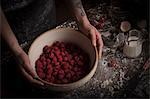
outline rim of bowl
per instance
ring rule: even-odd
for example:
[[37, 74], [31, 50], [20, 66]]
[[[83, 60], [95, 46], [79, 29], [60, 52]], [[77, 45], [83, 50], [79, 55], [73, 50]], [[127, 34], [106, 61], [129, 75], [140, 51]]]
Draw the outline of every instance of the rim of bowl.
[[[95, 56], [94, 63], [93, 62], [92, 67], [89, 73], [88, 73], [82, 78], [78, 80], [71, 83], [61, 84], [57, 84], [48, 82], [44, 80], [43, 80], [37, 75], [39, 80], [44, 83], [48, 85], [59, 86], [66, 86], [71, 85], [80, 81], [84, 79], [83, 78], [87, 77], [93, 70], [96, 65], [97, 68], [96, 62], [97, 64], [98, 58], [98, 52], [96, 47], [95, 46], [91, 46], [93, 47], [95, 52]], [[49, 30], [43, 33], [36, 38], [32, 43], [29, 49], [28, 54], [29, 56], [32, 46], [36, 41], [37, 40], [43, 35], [47, 33], [48, 32], [56, 30], [69, 30], [78, 32], [82, 35], [89, 39], [86, 35], [81, 32], [75, 30], [71, 28], [57, 28], [59, 29], [54, 28], [54, 29]]]

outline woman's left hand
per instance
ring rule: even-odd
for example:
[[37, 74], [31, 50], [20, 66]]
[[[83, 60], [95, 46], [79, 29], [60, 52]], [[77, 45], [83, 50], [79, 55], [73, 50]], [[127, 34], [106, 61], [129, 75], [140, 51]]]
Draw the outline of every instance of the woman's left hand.
[[102, 55], [103, 41], [101, 35], [96, 28], [92, 25], [91, 25], [89, 21], [85, 21], [83, 22], [79, 22], [78, 27], [79, 25], [79, 30], [85, 34], [89, 37], [90, 37], [91, 40], [93, 45], [97, 47], [99, 55], [99, 57], [100, 59]]

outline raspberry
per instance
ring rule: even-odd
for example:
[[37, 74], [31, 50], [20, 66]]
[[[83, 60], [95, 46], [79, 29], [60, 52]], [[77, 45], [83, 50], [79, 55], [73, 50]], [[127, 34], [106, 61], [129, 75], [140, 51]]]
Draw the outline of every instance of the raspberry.
[[78, 67], [77, 71], [78, 69], [78, 72], [80, 72], [82, 71], [81, 68]]
[[49, 58], [49, 54], [46, 53], [45, 56], [46, 60], [47, 59]]
[[48, 54], [49, 53], [49, 49], [48, 49], [43, 53]]
[[79, 62], [77, 61], [79, 61], [79, 57], [77, 56], [74, 57], [75, 61]]
[[66, 57], [64, 57], [64, 61], [68, 61], [68, 58]]
[[67, 73], [66, 76], [67, 79], [70, 79], [71, 77], [71, 73]]
[[78, 53], [76, 52], [72, 54], [74, 55], [72, 56], [78, 56]]
[[65, 74], [66, 73], [69, 73], [70, 70], [68, 69], [64, 69]]
[[47, 74], [46, 79], [49, 79], [50, 80], [52, 76], [50, 75], [52, 74]]
[[67, 56], [69, 61], [71, 60], [72, 56], [68, 54]]
[[50, 63], [48, 66], [47, 64], [47, 69], [52, 71], [52, 65]]
[[62, 67], [59, 65], [55, 67], [56, 71], [57, 71]]
[[[61, 50], [62, 52], [66, 51], [66, 49], [65, 48], [61, 48]], [[65, 54], [65, 53], [64, 54]], [[65, 56], [65, 55], [64, 55]]]
[[83, 66], [83, 62], [82, 61], [78, 61], [78, 65]]
[[60, 74], [64, 74], [64, 72], [61, 68], [58, 72]]
[[51, 52], [50, 55], [51, 59], [52, 58], [55, 56], [54, 53]]
[[77, 81], [78, 80], [77, 76], [73, 76], [72, 79], [73, 81]]
[[49, 47], [46, 45], [45, 47], [44, 45], [43, 52], [45, 52], [46, 53]]
[[61, 64], [58, 62], [55, 63], [56, 67], [57, 66]]
[[50, 59], [46, 59], [47, 64], [50, 64], [51, 60]]
[[83, 60], [83, 56], [81, 55], [79, 56], [80, 60]]
[[76, 74], [77, 76], [81, 76], [82, 74], [82, 72], [81, 71], [77, 71]]
[[59, 74], [58, 77], [58, 79], [62, 80], [63, 79], [65, 75], [63, 74]]
[[52, 48], [49, 48], [47, 51], [47, 53], [51, 53], [52, 52]]
[[72, 78], [75, 74], [75, 72], [71, 71], [70, 71]]
[[60, 68], [61, 67], [57, 66], [53, 69], [54, 72], [58, 72]]
[[63, 62], [62, 65], [64, 69], [68, 69], [69, 68], [69, 64], [65, 62]]
[[47, 62], [45, 61], [43, 61], [43, 65], [46, 66], [47, 64]]
[[60, 51], [58, 49], [55, 53], [55, 54], [58, 58], [60, 55]]
[[54, 47], [55, 51], [56, 50], [60, 49], [58, 47]]
[[42, 67], [42, 63], [39, 59], [38, 61], [37, 59], [36, 64], [38, 67]]
[[45, 61], [46, 59], [43, 54], [40, 58], [41, 61]]
[[55, 80], [53, 76], [52, 76], [50, 80], [50, 82], [54, 82], [54, 80]]
[[62, 56], [58, 56], [58, 61], [61, 62], [62, 62], [63, 59]]
[[60, 80], [56, 80], [54, 81], [58, 84], [61, 84], [61, 81]]
[[60, 44], [59, 41], [57, 41], [52, 45], [57, 46], [61, 45]]
[[56, 76], [57, 74], [56, 70], [55, 72], [52, 73], [53, 76]]
[[68, 50], [64, 51], [65, 55], [68, 56], [70, 54], [66, 51]]
[[61, 55], [64, 56], [65, 56], [65, 54], [62, 50]]
[[109, 66], [114, 67], [118, 66], [117, 65], [117, 61], [115, 59], [111, 59], [109, 63]]
[[53, 69], [51, 65], [48, 65], [47, 68], [48, 71], [46, 72], [52, 72]]
[[63, 84], [64, 83], [68, 83], [69, 81], [66, 79], [62, 79]]
[[77, 72], [78, 70], [78, 68], [76, 67], [74, 67], [74, 71]]
[[61, 42], [60, 45], [61, 48], [64, 48], [65, 47], [64, 42]]
[[56, 64], [57, 63], [57, 59], [58, 58], [54, 57], [53, 56], [52, 63]]
[[42, 65], [38, 65], [38, 68], [43, 69], [43, 65], [41, 64]]
[[68, 69], [72, 69], [73, 67], [74, 66], [69, 65]]
[[71, 60], [70, 63], [72, 65], [74, 65], [74, 60]]
[[62, 65], [67, 65], [69, 63], [65, 62], [62, 62]]
[[43, 69], [38, 67], [37, 68], [37, 73], [42, 72], [43, 72]]
[[69, 65], [63, 65], [63, 69], [68, 69], [69, 67]]

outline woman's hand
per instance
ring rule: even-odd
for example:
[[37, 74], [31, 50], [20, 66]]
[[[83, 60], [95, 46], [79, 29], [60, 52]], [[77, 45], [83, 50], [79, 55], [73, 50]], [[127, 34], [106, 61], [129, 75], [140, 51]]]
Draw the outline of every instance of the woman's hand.
[[31, 66], [30, 63], [28, 55], [22, 50], [20, 53], [15, 54], [17, 63], [18, 63], [18, 66], [20, 66], [21, 71], [25, 77], [25, 79], [26, 77], [28, 81], [34, 84], [39, 85], [43, 85], [43, 83], [39, 81], [37, 76], [35, 72]]
[[86, 34], [89, 38], [90, 37], [91, 40], [93, 45], [97, 47], [99, 55], [99, 58], [101, 58], [102, 54], [103, 42], [101, 36], [101, 35], [95, 27], [91, 25], [89, 21], [88, 20], [86, 21], [79, 22], [79, 26], [78, 24], [79, 28], [79, 30]]
[[99, 57], [100, 59], [102, 55], [102, 52], [103, 42], [100, 34], [95, 27], [91, 25], [87, 17], [83, 7], [82, 4], [81, 0], [67, 0], [66, 2], [69, 7], [73, 13], [75, 17], [79, 27], [79, 30], [86, 34], [88, 36], [90, 36], [91, 40], [93, 45], [98, 47]]
[[8, 23], [6, 18], [1, 9], [0, 10], [0, 14], [2, 18], [2, 24], [0, 24], [2, 28], [0, 29], [3, 31], [0, 31], [0, 35], [1, 34], [3, 38], [6, 42], [15, 56], [19, 66], [20, 66], [20, 68], [23, 74], [27, 79], [29, 81], [32, 83], [37, 84], [43, 85], [44, 84], [37, 79], [38, 78], [35, 72], [31, 66], [30, 63], [28, 56], [23, 50], [20, 46], [15, 36]]

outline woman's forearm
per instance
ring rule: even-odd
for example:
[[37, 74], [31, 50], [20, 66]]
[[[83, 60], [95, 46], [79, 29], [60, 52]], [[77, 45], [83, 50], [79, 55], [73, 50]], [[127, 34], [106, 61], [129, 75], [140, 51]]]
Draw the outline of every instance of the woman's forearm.
[[5, 17], [5, 16], [2, 11], [2, 9], [0, 13], [1, 15], [1, 22], [2, 20], [1, 25], [1, 34], [3, 38], [9, 46], [12, 51], [16, 54], [17, 54], [21, 53], [22, 49], [19, 45], [19, 44], [15, 36], [8, 23], [6, 18]]
[[[76, 18], [76, 20], [80, 23], [78, 24], [83, 24], [84, 23], [85, 24], [89, 24], [89, 22], [87, 16], [83, 7], [82, 4], [81, 0], [66, 0], [66, 2], [70, 4], [67, 5], [71, 8], [71, 12], [73, 12], [73, 13]], [[87, 23], [85, 23], [85, 22], [86, 22]]]

